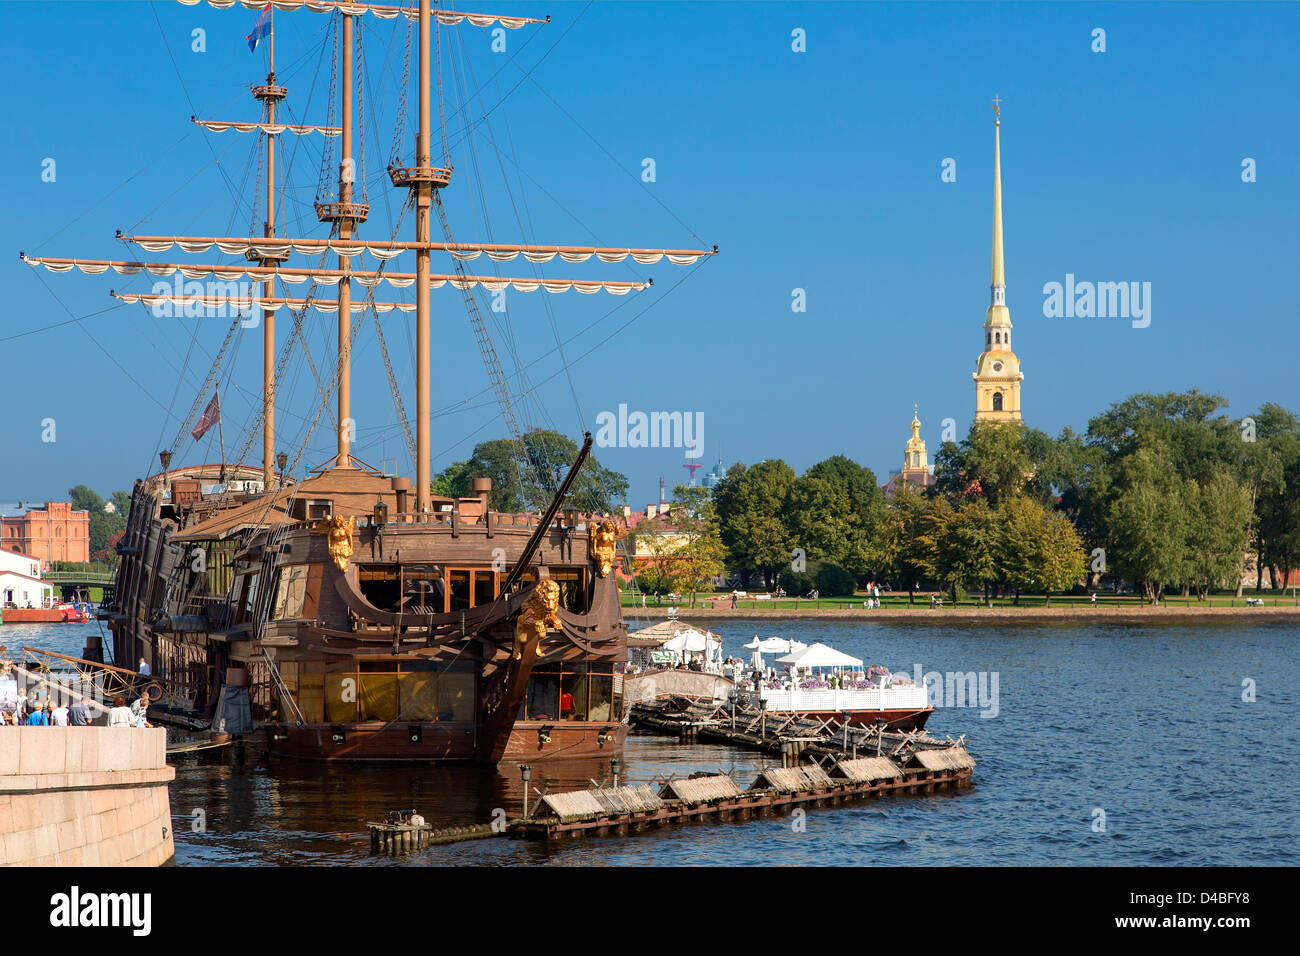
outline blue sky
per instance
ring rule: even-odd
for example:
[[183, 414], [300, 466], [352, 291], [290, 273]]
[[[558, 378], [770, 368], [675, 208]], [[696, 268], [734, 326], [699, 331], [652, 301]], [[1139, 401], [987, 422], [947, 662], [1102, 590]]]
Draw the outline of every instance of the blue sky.
[[[507, 373], [522, 358], [536, 387], [524, 418], [575, 434], [609, 409], [703, 412], [705, 463], [781, 457], [800, 470], [831, 454], [846, 453], [884, 477], [899, 464], [914, 401], [933, 451], [943, 418], [968, 428], [989, 283], [993, 94], [1003, 97], [1003, 177], [1008, 293], [1028, 423], [1055, 434], [1135, 392], [1198, 388], [1225, 393], [1238, 416], [1269, 400], [1300, 408], [1294, 388], [1299, 145], [1295, 119], [1297, 6], [1285, 4], [498, 4], [459, 8], [552, 17], [550, 25], [508, 33], [506, 54], [492, 53], [490, 32], [463, 25], [445, 52], [465, 87], [478, 90], [470, 116], [499, 104], [464, 142], [465, 112], [450, 117], [456, 178], [445, 196], [456, 239], [680, 247], [718, 243], [723, 254], [698, 269], [550, 263], [548, 277], [655, 278], [653, 291], [628, 297], [510, 294], [512, 334], [489, 312]], [[149, 291], [144, 278], [35, 273], [16, 254], [137, 259], [112, 232], [247, 236], [252, 215], [249, 162], [255, 140], [243, 133], [203, 134], [188, 118], [255, 119], [247, 85], [265, 75], [265, 58], [244, 45], [255, 13], [158, 2], [0, 6], [0, 66], [9, 95], [0, 173], [9, 186], [2, 279], [8, 294], [0, 341], [7, 428], [0, 457], [0, 504], [59, 497], [83, 481], [106, 495], [154, 467], [159, 443], [173, 436], [223, 338], [227, 320], [156, 319], [138, 306], [113, 308], [110, 287]], [[504, 435], [458, 292], [434, 292], [433, 468], [468, 456], [475, 442]], [[361, 234], [386, 239], [403, 197], [381, 175], [393, 133], [404, 27], [368, 18], [365, 33], [371, 219]], [[369, 319], [352, 360], [358, 456], [411, 472]], [[1044, 318], [1042, 285], [1070, 274], [1080, 280], [1151, 282], [1152, 324], [1135, 330], [1127, 319]], [[306, 12], [277, 15], [277, 60], [298, 122], [326, 123], [318, 52], [327, 17]], [[222, 389], [229, 453], [259, 394], [261, 329], [240, 332]], [[598, 449], [602, 462], [628, 474], [635, 507], [686, 476], [680, 449]], [[324, 236], [309, 210], [321, 162], [318, 143], [304, 138], [291, 168], [287, 227], [294, 236]], [[301, 361], [281, 404], [282, 447], [297, 448], [313, 410], [311, 374]], [[382, 323], [408, 409], [414, 406], [411, 317], [392, 312]], [[308, 328], [314, 360], [329, 361], [335, 319], [314, 314]], [[334, 446], [324, 418], [302, 461], [319, 465]], [[209, 437], [182, 445], [182, 460], [218, 455]], [[172, 252], [152, 258], [210, 263], [229, 257]], [[793, 289], [806, 289], [807, 312], [791, 312]], [[791, 51], [793, 29], [806, 30], [807, 52]], [[1256, 161], [1257, 182], [1241, 182], [1244, 158]], [[1091, 52], [1093, 29], [1106, 30], [1106, 52]], [[655, 160], [656, 182], [640, 182], [643, 159]], [[206, 52], [191, 51], [192, 30], [206, 30]], [[56, 442], [41, 442], [44, 418], [56, 420]], [[945, 158], [956, 160], [956, 182], [940, 181]], [[56, 160], [56, 181], [41, 181], [44, 159]], [[518, 261], [500, 266], [504, 275], [530, 275]], [[567, 372], [554, 351], [558, 333], [570, 363]]]

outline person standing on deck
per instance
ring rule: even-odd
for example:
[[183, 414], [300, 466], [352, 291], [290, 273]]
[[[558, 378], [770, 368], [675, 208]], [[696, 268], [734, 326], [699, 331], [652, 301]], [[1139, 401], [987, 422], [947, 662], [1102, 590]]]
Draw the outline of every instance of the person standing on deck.
[[151, 670], [150, 666], [145, 659], [141, 657], [138, 670], [141, 675], [146, 676], [151, 676]]
[[113, 707], [108, 714], [108, 727], [131, 727], [133, 722], [131, 710], [127, 707], [124, 696], [119, 695], [114, 698]]

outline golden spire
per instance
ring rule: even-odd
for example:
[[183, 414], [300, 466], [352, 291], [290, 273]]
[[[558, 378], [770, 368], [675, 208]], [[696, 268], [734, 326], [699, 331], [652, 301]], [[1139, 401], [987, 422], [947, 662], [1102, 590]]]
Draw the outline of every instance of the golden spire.
[[928, 474], [929, 464], [925, 442], [920, 436], [921, 424], [919, 420], [919, 407], [914, 403], [914, 414], [911, 424], [912, 434], [905, 447], [905, 451], [903, 472], [904, 476], [920, 476], [924, 484], [924, 476]]
[[1004, 295], [999, 297], [998, 290], [1005, 290], [1005, 282], [1003, 256], [1003, 235], [1000, 166], [1000, 97], [995, 96], [992, 105], [995, 115], [995, 160], [993, 242], [992, 269], [993, 305], [1002, 305], [1005, 300]]

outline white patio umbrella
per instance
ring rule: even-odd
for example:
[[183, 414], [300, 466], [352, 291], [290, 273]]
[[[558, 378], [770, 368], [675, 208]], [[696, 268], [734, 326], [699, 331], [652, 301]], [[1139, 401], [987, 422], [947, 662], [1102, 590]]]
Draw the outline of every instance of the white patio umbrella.
[[688, 629], [681, 632], [675, 637], [664, 644], [663, 649], [671, 651], [704, 652], [719, 647], [721, 643], [704, 633]]

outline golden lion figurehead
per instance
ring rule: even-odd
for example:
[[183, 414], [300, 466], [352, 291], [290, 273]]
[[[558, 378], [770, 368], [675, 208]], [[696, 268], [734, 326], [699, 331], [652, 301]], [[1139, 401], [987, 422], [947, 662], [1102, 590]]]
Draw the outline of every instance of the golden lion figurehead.
[[554, 580], [548, 578], [540, 580], [533, 593], [524, 602], [516, 622], [513, 659], [520, 660], [527, 644], [540, 642], [545, 636], [548, 628], [560, 628], [562, 624], [559, 613], [560, 588]]
[[617, 542], [628, 535], [628, 531], [620, 527], [612, 517], [599, 522], [593, 521], [589, 528], [589, 550], [596, 563], [599, 576], [604, 577], [608, 576], [615, 560]]
[[346, 571], [349, 559], [354, 551], [352, 542], [355, 523], [355, 517], [344, 518], [337, 515], [332, 515], [321, 520], [317, 530], [326, 534], [329, 554], [340, 570]]

